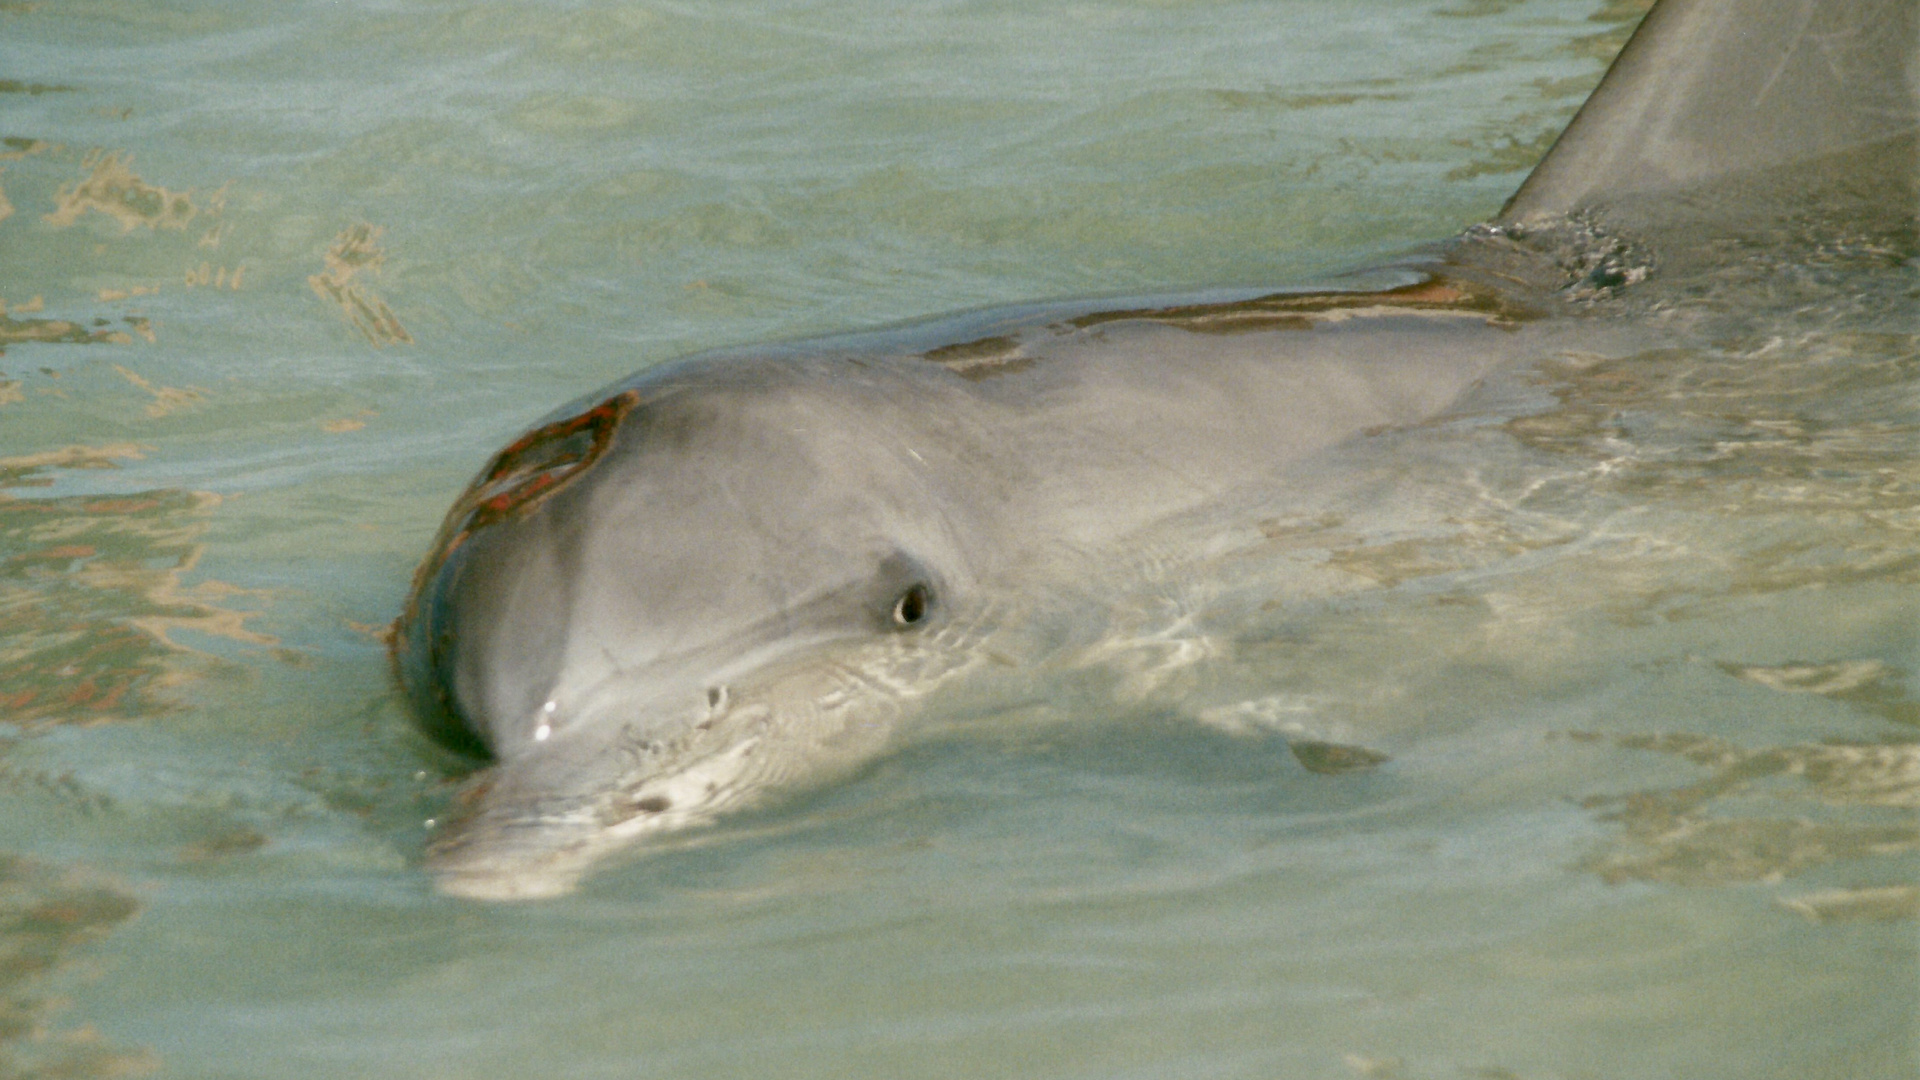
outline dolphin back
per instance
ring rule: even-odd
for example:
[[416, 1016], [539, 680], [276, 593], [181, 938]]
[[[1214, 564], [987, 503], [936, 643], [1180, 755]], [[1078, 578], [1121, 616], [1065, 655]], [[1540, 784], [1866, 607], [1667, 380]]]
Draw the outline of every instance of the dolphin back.
[[1618, 204], [1627, 196], [1694, 189], [1745, 174], [1813, 164], [1826, 159], [1868, 157], [1881, 179], [1869, 199], [1911, 190], [1916, 169], [1914, 133], [1920, 117], [1920, 3], [1915, 0], [1662, 0], [1650, 12], [1568, 128], [1499, 215], [1500, 222], [1571, 213], [1592, 205]]

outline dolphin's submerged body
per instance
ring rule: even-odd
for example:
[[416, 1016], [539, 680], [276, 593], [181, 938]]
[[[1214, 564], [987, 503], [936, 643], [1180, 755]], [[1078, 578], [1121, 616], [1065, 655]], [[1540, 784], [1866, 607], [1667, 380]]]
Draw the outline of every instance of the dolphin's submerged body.
[[[1193, 614], [1163, 583], [1170, 574], [1230, 576], [1251, 560], [1284, 561], [1273, 542], [1322, 510], [1384, 498], [1366, 465], [1412, 428], [1471, 415], [1474, 396], [1510, 392], [1499, 376], [1538, 361], [1649, 347], [1696, 297], [1740, 287], [1723, 272], [1734, 225], [1887, 249], [1889, 272], [1914, 259], [1916, 16], [1911, 0], [1778, 4], [1733, 0], [1665, 0], [1648, 17], [1573, 124], [1496, 221], [1374, 278], [1374, 289], [1209, 296], [1143, 303], [1061, 304], [970, 314], [890, 331], [702, 355], [648, 371], [560, 411], [499, 453], [456, 503], [420, 570], [395, 634], [395, 666], [425, 729], [447, 745], [494, 761], [471, 781], [428, 849], [428, 864], [445, 890], [495, 899], [568, 891], [595, 860], [641, 835], [681, 828], [766, 795], [841, 776], [884, 751], [907, 716], [936, 710], [941, 690], [967, 679], [1030, 687], [1112, 659], [1116, 640], [1162, 639], [1149, 683], [1209, 653], [1167, 630]], [[1162, 603], [1156, 627], [1099, 610]]]

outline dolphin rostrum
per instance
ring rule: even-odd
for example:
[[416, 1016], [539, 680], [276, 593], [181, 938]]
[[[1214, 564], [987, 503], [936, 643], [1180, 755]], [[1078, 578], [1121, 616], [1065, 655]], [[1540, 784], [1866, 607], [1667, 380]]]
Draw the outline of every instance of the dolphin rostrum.
[[882, 752], [900, 721], [946, 683], [984, 665], [1024, 663], [991, 642], [995, 628], [1063, 578], [1145, 572], [1140, 538], [1183, 516], [1244, 500], [1282, 503], [1334, 454], [1440, 415], [1488, 373], [1601, 333], [1605, 310], [1649, 275], [1675, 277], [1711, 256], [1717, 192], [1738, 191], [1740, 212], [1785, 214], [1812, 203], [1897, 210], [1910, 223], [1915, 188], [1916, 6], [1911, 0], [1660, 0], [1562, 137], [1495, 221], [1392, 269], [1388, 288], [1045, 305], [967, 314], [886, 331], [704, 354], [646, 371], [559, 411], [496, 454], [454, 505], [419, 570], [393, 638], [395, 668], [424, 729], [441, 742], [493, 762], [469, 781], [427, 851], [441, 889], [484, 899], [546, 896], [569, 891], [595, 860], [639, 836], [697, 824], [760, 795], [841, 775]]

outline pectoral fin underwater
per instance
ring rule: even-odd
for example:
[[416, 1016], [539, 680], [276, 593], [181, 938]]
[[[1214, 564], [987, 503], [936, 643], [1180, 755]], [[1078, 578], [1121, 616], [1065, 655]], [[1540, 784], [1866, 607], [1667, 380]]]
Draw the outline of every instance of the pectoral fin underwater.
[[885, 752], [909, 722], [990, 673], [1098, 662], [1100, 634], [1073, 629], [1079, 615], [1184, 561], [1201, 566], [1235, 535], [1325, 494], [1329, 477], [1398, 433], [1436, 422], [1489, 375], [1620, 334], [1654, 340], [1701, 290], [1767, 289], [1727, 239], [1740, 230], [1860, 239], [1886, 247], [1889, 276], [1913, 258], [1920, 25], [1913, 0], [1660, 0], [1565, 133], [1497, 218], [1392, 269], [1391, 288], [1049, 305], [966, 314], [894, 330], [705, 354], [646, 371], [559, 411], [496, 455], [455, 503], [419, 570], [393, 638], [393, 665], [424, 730], [449, 747], [485, 760], [432, 835], [425, 863], [444, 891], [494, 900], [564, 894], [603, 856], [768, 798], [842, 777]]

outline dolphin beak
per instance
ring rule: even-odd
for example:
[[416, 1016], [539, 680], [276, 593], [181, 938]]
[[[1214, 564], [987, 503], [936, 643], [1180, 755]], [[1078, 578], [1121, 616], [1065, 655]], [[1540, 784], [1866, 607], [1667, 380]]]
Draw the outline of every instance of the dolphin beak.
[[548, 898], [570, 892], [593, 862], [597, 818], [590, 799], [564, 800], [550, 792], [536, 796], [532, 783], [514, 763], [505, 763], [476, 774], [463, 786], [426, 848], [426, 864], [440, 892], [475, 899], [504, 900]]
[[470, 899], [496, 901], [547, 899], [570, 893], [593, 863], [592, 857], [567, 846], [555, 846], [552, 825], [529, 823], [518, 828], [511, 822], [497, 822], [483, 830], [457, 829], [432, 841], [427, 853], [427, 865], [439, 892]]
[[751, 710], [738, 723], [695, 728], [670, 742], [649, 741], [632, 725], [581, 725], [474, 775], [460, 791], [426, 847], [426, 865], [441, 892], [477, 899], [498, 900], [539, 899], [569, 893], [597, 860], [642, 836], [671, 832], [710, 822], [716, 811], [738, 803], [754, 786], [761, 710]]

